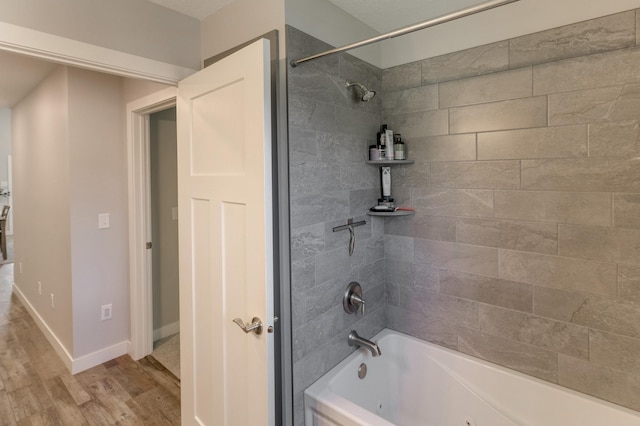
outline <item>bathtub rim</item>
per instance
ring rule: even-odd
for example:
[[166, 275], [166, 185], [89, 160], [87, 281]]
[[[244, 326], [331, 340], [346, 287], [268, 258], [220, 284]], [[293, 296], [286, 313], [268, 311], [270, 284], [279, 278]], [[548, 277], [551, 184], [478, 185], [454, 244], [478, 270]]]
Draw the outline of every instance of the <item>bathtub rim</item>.
[[[395, 330], [385, 328], [370, 339], [380, 344], [383, 357], [384, 355], [384, 344], [382, 340], [386, 337], [395, 336], [406, 339], [417, 344], [424, 345], [433, 350], [470, 363], [481, 368], [485, 368], [503, 374], [512, 375], [519, 379], [530, 381], [540, 386], [550, 388], [567, 394], [571, 397], [585, 400], [596, 405], [601, 405], [607, 408], [635, 418], [640, 422], [640, 412], [573, 389], [526, 374], [510, 368], [445, 347], [432, 342], [422, 340]], [[307, 405], [313, 401], [323, 402], [329, 400], [357, 407], [353, 409], [363, 416], [373, 416], [377, 419], [385, 420], [346, 398], [331, 391], [329, 385], [333, 378], [349, 364], [356, 360], [364, 362], [372, 358], [371, 354], [363, 348], [358, 348], [308, 387], [304, 390], [304, 405], [305, 419], [307, 415]], [[325, 406], [344, 415], [349, 415], [352, 411], [343, 409], [344, 405], [340, 404], [336, 406]], [[379, 424], [385, 424], [394, 425], [388, 422]]]

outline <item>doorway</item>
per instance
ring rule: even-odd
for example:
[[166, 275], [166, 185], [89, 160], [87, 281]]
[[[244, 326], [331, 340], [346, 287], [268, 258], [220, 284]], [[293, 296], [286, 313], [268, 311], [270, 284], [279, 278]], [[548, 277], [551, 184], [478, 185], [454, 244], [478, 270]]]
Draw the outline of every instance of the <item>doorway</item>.
[[180, 329], [179, 302], [178, 245], [178, 201], [176, 108], [172, 107], [166, 110], [153, 113], [149, 116], [149, 162], [151, 237], [152, 247], [151, 265], [153, 328], [153, 349], [152, 356], [176, 376], [180, 378], [180, 368], [179, 333]]

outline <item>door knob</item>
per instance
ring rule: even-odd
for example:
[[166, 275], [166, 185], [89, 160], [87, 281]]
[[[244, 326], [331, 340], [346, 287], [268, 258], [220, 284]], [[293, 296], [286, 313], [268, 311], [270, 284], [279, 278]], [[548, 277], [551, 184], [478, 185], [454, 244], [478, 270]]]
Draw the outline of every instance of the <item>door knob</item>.
[[259, 317], [253, 317], [251, 324], [245, 325], [241, 318], [236, 318], [232, 321], [237, 324], [245, 333], [249, 333], [253, 331], [257, 335], [261, 335], [263, 328], [263, 324]]

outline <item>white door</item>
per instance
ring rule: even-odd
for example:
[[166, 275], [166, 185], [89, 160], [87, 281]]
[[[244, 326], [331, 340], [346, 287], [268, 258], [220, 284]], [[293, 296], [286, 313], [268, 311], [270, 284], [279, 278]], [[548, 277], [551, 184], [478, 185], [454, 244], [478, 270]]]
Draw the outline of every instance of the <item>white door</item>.
[[[260, 40], [180, 82], [177, 99], [180, 281], [182, 424], [187, 425], [274, 425], [274, 338], [267, 328], [273, 325], [273, 286], [271, 152], [271, 123], [269, 63], [269, 41]], [[249, 324], [254, 316], [260, 318], [263, 324], [262, 334], [244, 332], [233, 320], [237, 318]]]

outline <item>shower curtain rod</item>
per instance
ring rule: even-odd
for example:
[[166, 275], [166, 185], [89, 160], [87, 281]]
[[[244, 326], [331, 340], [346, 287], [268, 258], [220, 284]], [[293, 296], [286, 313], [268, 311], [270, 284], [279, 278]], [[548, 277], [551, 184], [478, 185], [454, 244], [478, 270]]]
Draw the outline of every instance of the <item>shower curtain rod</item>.
[[416, 24], [399, 29], [364, 40], [299, 59], [290, 61], [290, 64], [293, 68], [302, 63], [323, 57], [329, 55], [361, 47], [384, 40], [393, 38], [424, 29], [448, 22], [515, 2], [521, 0], [493, 0], [488, 2], [461, 10]]

